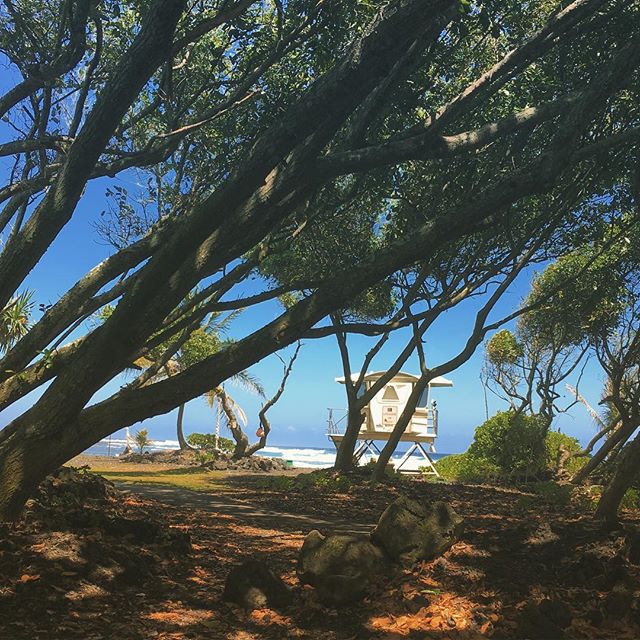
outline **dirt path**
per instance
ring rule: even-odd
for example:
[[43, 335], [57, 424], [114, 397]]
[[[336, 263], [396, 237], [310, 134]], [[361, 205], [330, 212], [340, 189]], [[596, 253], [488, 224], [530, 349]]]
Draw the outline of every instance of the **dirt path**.
[[205, 512], [232, 516], [243, 522], [256, 526], [286, 530], [306, 532], [316, 528], [325, 533], [368, 533], [373, 526], [374, 522], [368, 525], [337, 519], [328, 520], [304, 515], [266, 509], [248, 501], [236, 499], [224, 493], [212, 493], [162, 485], [143, 484], [139, 483], [133, 485], [119, 482], [115, 483], [123, 492], [177, 507], [196, 509]]

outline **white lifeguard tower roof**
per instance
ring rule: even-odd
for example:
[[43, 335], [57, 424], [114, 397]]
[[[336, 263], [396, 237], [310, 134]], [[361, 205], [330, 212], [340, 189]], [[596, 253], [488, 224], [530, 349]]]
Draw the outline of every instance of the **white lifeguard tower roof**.
[[[420, 378], [419, 376], [405, 372], [399, 372], [389, 381], [417, 382]], [[429, 387], [452, 387], [454, 386], [452, 381], [442, 376], [437, 376], [429, 382]], [[386, 371], [379, 371], [375, 372], [370, 372], [366, 373], [363, 379], [363, 382], [375, 381], [387, 373]], [[355, 373], [351, 375], [352, 382], [356, 382], [361, 374]], [[344, 384], [345, 380], [344, 376], [340, 377], [336, 377], [334, 381]]]

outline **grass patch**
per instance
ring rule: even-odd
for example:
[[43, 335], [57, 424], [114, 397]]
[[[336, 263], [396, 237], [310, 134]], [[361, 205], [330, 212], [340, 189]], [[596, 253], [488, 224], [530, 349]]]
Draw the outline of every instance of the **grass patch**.
[[331, 470], [318, 470], [311, 472], [301, 474], [297, 476], [268, 476], [261, 478], [257, 481], [255, 486], [259, 489], [279, 491], [284, 491], [296, 489], [302, 490], [307, 489], [324, 489], [328, 491], [347, 493], [354, 483], [349, 477], [338, 474]]
[[176, 487], [198, 491], [203, 491], [226, 488], [223, 483], [225, 476], [224, 472], [205, 471], [195, 468], [185, 468], [165, 470], [133, 471], [124, 471], [102, 470], [98, 468], [92, 468], [93, 472], [104, 477], [110, 481], [136, 484], [156, 484]]

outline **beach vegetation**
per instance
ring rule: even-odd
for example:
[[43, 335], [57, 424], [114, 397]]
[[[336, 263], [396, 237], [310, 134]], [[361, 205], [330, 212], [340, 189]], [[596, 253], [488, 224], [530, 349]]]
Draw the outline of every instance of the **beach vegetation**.
[[135, 433], [134, 440], [139, 450], [139, 453], [142, 454], [146, 448], [150, 447], [151, 441], [148, 434], [148, 429], [140, 429]]
[[473, 458], [488, 460], [499, 468], [503, 475], [518, 477], [534, 477], [542, 472], [546, 467], [545, 433], [546, 427], [545, 420], [540, 416], [523, 414], [510, 410], [497, 413], [475, 430], [473, 441], [468, 450], [469, 455]]
[[436, 468], [444, 480], [467, 483], [515, 483], [526, 481], [532, 486], [544, 481], [540, 479], [557, 474], [560, 462], [563, 462], [562, 471], [573, 474], [588, 462], [588, 457], [572, 457], [582, 450], [577, 440], [560, 432], [550, 431], [541, 438], [542, 426], [541, 419], [525, 415], [521, 417], [509, 412], [500, 412], [476, 429], [474, 439], [468, 450], [464, 453], [448, 455], [435, 462]]
[[187, 440], [190, 445], [198, 449], [209, 453], [213, 453], [217, 451], [221, 451], [227, 453], [231, 453], [234, 449], [235, 443], [230, 439], [210, 433], [194, 433], [187, 435]]

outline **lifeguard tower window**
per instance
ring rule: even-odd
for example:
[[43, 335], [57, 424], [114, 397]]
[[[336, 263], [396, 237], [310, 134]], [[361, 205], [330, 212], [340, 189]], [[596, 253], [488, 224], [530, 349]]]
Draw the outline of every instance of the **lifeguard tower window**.
[[429, 396], [429, 392], [428, 388], [425, 388], [422, 392], [418, 401], [417, 404], [418, 407], [427, 407]]
[[397, 402], [399, 399], [398, 395], [395, 389], [392, 385], [388, 385], [385, 389], [382, 399], [384, 401], [392, 401]]

